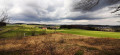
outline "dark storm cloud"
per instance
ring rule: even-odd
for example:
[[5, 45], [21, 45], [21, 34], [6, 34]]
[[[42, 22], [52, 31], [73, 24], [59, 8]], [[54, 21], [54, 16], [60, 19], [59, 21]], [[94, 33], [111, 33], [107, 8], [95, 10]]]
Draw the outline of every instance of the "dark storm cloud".
[[82, 11], [80, 10], [85, 11], [93, 11], [98, 10], [107, 6], [113, 5], [120, 2], [120, 0], [77, 0], [79, 1], [76, 0], [75, 1], [72, 5], [73, 6], [72, 9], [74, 11]]

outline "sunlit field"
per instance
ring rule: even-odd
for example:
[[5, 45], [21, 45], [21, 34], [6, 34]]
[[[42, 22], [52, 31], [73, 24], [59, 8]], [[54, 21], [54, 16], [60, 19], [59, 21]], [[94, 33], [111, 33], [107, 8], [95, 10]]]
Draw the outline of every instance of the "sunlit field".
[[62, 29], [61, 31], [59, 30], [61, 33], [65, 33], [74, 34], [86, 36], [95, 37], [110, 38], [120, 38], [120, 32], [110, 32], [98, 31], [87, 30], [77, 29]]

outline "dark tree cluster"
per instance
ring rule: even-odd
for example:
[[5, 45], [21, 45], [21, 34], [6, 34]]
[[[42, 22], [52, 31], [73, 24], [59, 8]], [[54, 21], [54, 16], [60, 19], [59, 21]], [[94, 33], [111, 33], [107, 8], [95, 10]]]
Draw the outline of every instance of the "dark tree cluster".
[[70, 29], [79, 29], [92, 30], [99, 31], [103, 31], [116, 32], [120, 32], [120, 26], [115, 26], [103, 25], [61, 25], [60, 29], [61, 28], [65, 29], [63, 28], [67, 29], [65, 28]]
[[90, 30], [94, 30], [94, 27], [91, 25], [61, 25], [60, 29], [61, 28], [65, 28], [72, 29], [83, 29]]

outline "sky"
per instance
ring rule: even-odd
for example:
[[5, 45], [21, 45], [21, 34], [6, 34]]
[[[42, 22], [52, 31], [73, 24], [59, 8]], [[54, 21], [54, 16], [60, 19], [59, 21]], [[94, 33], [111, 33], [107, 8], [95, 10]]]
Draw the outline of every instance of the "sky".
[[[100, 25], [120, 25], [120, 23], [117, 21], [120, 21], [120, 16], [117, 15], [115, 15], [120, 13], [120, 11], [119, 11], [115, 13], [110, 13], [113, 11], [114, 11], [116, 6], [120, 5], [120, 0], [89, 0], [91, 1], [87, 0], [0, 0], [0, 10], [2, 10], [6, 9], [10, 18], [10, 23], [29, 23], [46, 24], [92, 24], [97, 25], [95, 24]], [[96, 2], [100, 1], [99, 2], [99, 3]], [[88, 1], [90, 2], [85, 2]]]

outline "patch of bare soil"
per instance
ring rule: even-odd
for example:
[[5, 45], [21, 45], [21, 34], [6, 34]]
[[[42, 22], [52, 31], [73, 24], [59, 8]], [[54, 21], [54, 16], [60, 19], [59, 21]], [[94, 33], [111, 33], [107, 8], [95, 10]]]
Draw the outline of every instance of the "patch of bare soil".
[[69, 34], [57, 33], [55, 34], [51, 34], [36, 36], [26, 37], [18, 39], [1, 39], [0, 42], [0, 55], [120, 55], [120, 39], [104, 38], [98, 38], [88, 37], [76, 35]]

